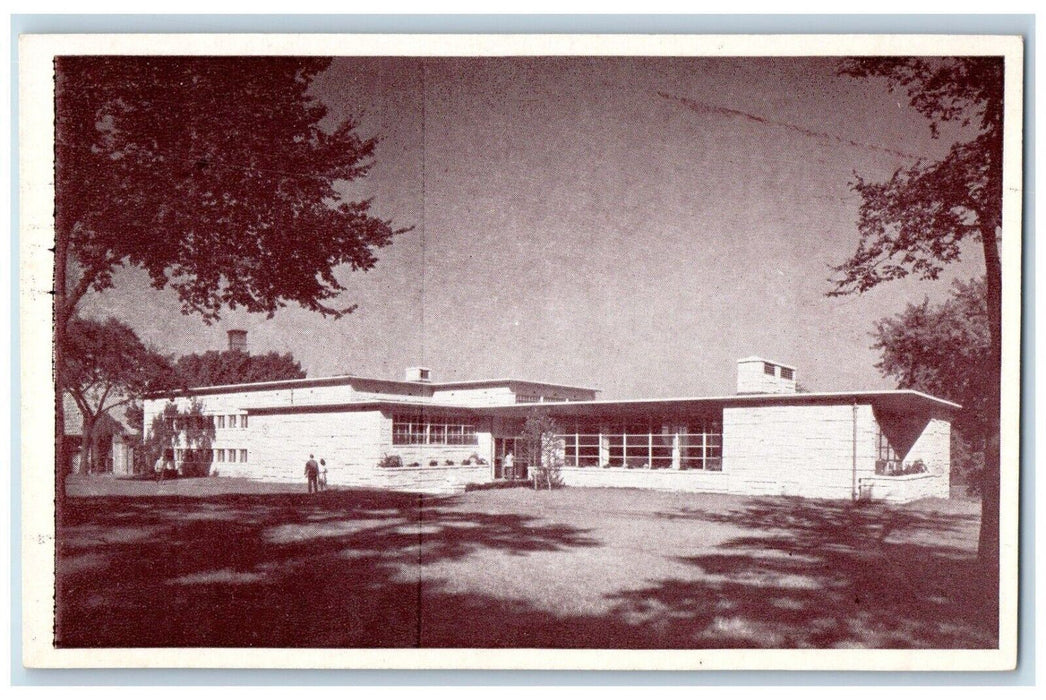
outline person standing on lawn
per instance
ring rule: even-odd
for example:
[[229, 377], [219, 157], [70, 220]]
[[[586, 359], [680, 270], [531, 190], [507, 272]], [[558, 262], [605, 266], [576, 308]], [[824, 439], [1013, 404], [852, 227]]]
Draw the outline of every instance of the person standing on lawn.
[[308, 493], [316, 493], [318, 490], [319, 464], [314, 460], [314, 455], [310, 454], [309, 459], [305, 465], [305, 474], [307, 478], [308, 488]]
[[319, 462], [321, 469], [319, 476], [319, 490], [326, 490], [327, 486], [327, 469], [325, 459], [321, 457]]

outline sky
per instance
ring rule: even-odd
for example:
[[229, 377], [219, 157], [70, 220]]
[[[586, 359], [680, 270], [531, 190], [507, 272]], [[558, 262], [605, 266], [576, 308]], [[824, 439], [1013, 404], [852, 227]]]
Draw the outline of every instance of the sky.
[[369, 272], [339, 271], [348, 289], [340, 303], [359, 303], [357, 312], [336, 320], [289, 306], [271, 319], [234, 310], [213, 326], [181, 313], [174, 292], [152, 290], [140, 270], [122, 270], [113, 289], [85, 298], [82, 312], [97, 317], [112, 315], [130, 324], [146, 342], [174, 355], [225, 348], [228, 328], [246, 328], [252, 352], [292, 352], [312, 377], [346, 373], [402, 380], [406, 366], [429, 366], [436, 381], [511, 377], [600, 388], [602, 399], [733, 394], [736, 359], [754, 354], [797, 367], [798, 381], [813, 391], [893, 388], [878, 372], [870, 334], [877, 319], [900, 312], [910, 302], [946, 297], [951, 280], [981, 275], [984, 261], [975, 244], [935, 282], [901, 279], [859, 296], [828, 298], [832, 269], [856, 249], [859, 197], [849, 189], [855, 174], [878, 181], [918, 157], [939, 159], [959, 133], [932, 140], [927, 121], [878, 81], [836, 77], [832, 58], [337, 58], [311, 89], [330, 109], [330, 123], [357, 114], [363, 136], [381, 135], [375, 163], [366, 179], [343, 185], [345, 197], [372, 197], [375, 214], [412, 229], [378, 252], [379, 263]]

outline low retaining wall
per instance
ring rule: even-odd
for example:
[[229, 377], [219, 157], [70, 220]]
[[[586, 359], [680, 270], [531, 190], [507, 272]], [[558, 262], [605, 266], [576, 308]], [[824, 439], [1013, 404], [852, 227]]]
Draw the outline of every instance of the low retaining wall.
[[459, 465], [457, 466], [375, 468], [374, 479], [366, 485], [398, 491], [413, 491], [438, 494], [463, 492], [468, 483], [485, 483], [492, 480], [490, 465]]
[[561, 469], [564, 485], [580, 487], [601, 487], [634, 488], [687, 492], [726, 493], [730, 492], [728, 475], [721, 472], [695, 470], [641, 469], [586, 467], [585, 468], [570, 467]]
[[[373, 488], [438, 494], [457, 493], [463, 492], [468, 483], [485, 483], [492, 480], [491, 465], [451, 465], [383, 468], [375, 466], [362, 468], [333, 464], [327, 473], [328, 487]], [[297, 483], [306, 484], [304, 473], [291, 475], [289, 469], [282, 472], [269, 471], [261, 472], [242, 469], [221, 469], [218, 475], [222, 477], [237, 477], [277, 483]]]
[[947, 475], [939, 475], [928, 473], [915, 474], [898, 476], [883, 476], [867, 477], [860, 479], [862, 497], [877, 500], [902, 503], [930, 497], [943, 498], [950, 498], [950, 485]]

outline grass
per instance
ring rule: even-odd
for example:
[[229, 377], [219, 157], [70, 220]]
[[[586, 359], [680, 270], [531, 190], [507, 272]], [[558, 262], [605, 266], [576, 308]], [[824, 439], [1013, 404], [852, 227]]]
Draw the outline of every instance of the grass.
[[979, 507], [972, 499], [932, 500], [901, 506], [777, 498], [750, 498], [613, 489], [489, 490], [442, 498], [371, 491], [330, 491], [309, 497], [303, 484], [278, 485], [222, 479], [181, 480], [162, 484], [90, 478], [70, 485], [69, 514], [59, 531], [57, 644], [64, 647], [180, 646], [700, 648], [774, 647], [985, 648], [997, 646], [995, 594], [982, 581], [975, 560]]

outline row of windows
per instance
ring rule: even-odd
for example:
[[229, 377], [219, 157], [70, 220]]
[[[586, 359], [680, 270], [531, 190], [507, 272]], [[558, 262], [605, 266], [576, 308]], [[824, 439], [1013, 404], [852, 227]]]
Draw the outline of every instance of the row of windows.
[[230, 415], [226, 416], [222, 415], [215, 416], [216, 422], [216, 427], [220, 429], [227, 428], [248, 428], [248, 415]]
[[174, 459], [179, 462], [190, 461], [201, 461], [227, 463], [248, 462], [247, 449], [236, 449], [232, 448], [222, 449], [189, 449], [179, 448], [174, 450]]
[[167, 425], [177, 431], [185, 430], [190, 428], [203, 429], [248, 428], [248, 415], [218, 415], [216, 416], [205, 416], [169, 417], [165, 418]]
[[478, 444], [474, 425], [460, 422], [437, 419], [428, 419], [418, 416], [402, 416], [398, 415], [393, 417], [393, 445], [474, 445]]
[[574, 433], [563, 433], [557, 436], [563, 443], [565, 465], [570, 466], [589, 467], [673, 468], [678, 458], [678, 468], [685, 470], [694, 469], [717, 471], [722, 469], [722, 427], [718, 420], [709, 420], [688, 425], [651, 427], [643, 425], [607, 426], [577, 425]]
[[515, 401], [517, 404], [528, 403], [532, 403], [567, 402], [569, 399], [556, 396], [549, 396], [525, 394], [515, 394]]

